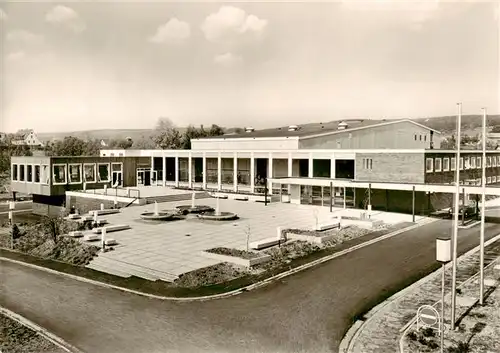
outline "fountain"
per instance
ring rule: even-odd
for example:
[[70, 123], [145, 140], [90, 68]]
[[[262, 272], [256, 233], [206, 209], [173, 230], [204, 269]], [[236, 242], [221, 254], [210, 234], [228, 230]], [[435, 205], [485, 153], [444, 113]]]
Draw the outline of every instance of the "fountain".
[[223, 221], [226, 220], [233, 220], [238, 218], [237, 214], [230, 212], [221, 212], [220, 210], [219, 197], [217, 197], [216, 200], [216, 206], [215, 211], [205, 212], [198, 215], [198, 218], [205, 220]]
[[213, 208], [209, 206], [203, 205], [195, 205], [195, 198], [196, 194], [194, 191], [192, 193], [191, 204], [190, 206], [186, 205], [177, 206], [176, 208], [181, 214], [186, 215], [189, 213], [200, 213], [213, 211]]
[[155, 212], [145, 212], [140, 215], [141, 219], [146, 220], [150, 220], [159, 221], [168, 220], [173, 218], [175, 214], [173, 212], [159, 211], [158, 204], [155, 200], [154, 211]]

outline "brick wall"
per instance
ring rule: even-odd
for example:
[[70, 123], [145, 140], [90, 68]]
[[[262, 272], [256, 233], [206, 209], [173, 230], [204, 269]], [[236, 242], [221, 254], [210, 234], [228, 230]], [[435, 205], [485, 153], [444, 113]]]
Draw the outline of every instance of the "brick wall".
[[[424, 183], [424, 154], [416, 153], [356, 153], [355, 168], [355, 180], [361, 181], [382, 182], [417, 183]], [[365, 168], [363, 159], [372, 159], [372, 169]]]
[[[96, 210], [100, 209], [101, 202], [107, 210], [114, 207], [114, 200], [103, 200], [87, 198], [72, 196], [66, 196], [66, 204], [69, 210], [73, 205], [78, 210], [81, 215], [88, 212], [91, 210]], [[123, 207], [127, 205], [127, 203], [118, 202], [117, 205], [119, 207]]]
[[64, 207], [59, 206], [55, 206], [46, 204], [33, 202], [32, 205], [32, 213], [34, 214], [46, 216], [48, 215], [53, 216], [59, 216], [64, 209]]

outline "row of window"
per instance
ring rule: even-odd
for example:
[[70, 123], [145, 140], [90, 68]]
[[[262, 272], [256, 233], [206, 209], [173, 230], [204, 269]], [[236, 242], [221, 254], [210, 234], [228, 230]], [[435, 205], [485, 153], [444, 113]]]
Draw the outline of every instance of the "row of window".
[[[106, 163], [84, 163], [82, 172], [82, 164], [54, 164], [52, 167], [52, 181], [53, 185], [72, 184], [77, 184], [82, 183], [82, 176], [85, 183], [110, 182], [110, 164]], [[12, 164], [12, 173], [11, 177], [12, 181], [16, 181], [38, 183], [49, 185], [51, 179], [48, 165]], [[122, 163], [111, 163], [111, 170], [114, 172], [122, 172]]]
[[421, 135], [414, 134], [414, 140], [417, 141], [417, 137], [419, 137], [419, 140], [422, 141], [422, 135], [423, 137], [423, 141], [427, 141], [426, 140], [427, 135], [423, 134], [425, 135], [419, 134]]
[[[426, 172], [428, 173], [432, 172], [451, 171], [456, 171], [456, 160], [455, 156], [450, 158], [426, 158]], [[461, 157], [459, 165], [460, 170], [469, 169], [477, 169], [482, 168], [482, 157], [479, 156], [475, 157]], [[487, 156], [486, 159], [486, 167], [500, 167], [500, 156]]]
[[[463, 185], [463, 184], [480, 186], [482, 182], [480, 178], [478, 179], [470, 179], [465, 181], [465, 182], [462, 180], [460, 180], [460, 184]], [[486, 184], [493, 184], [499, 182], [500, 182], [500, 175], [496, 176], [490, 176], [486, 178]]]
[[373, 159], [371, 158], [363, 158], [363, 168], [366, 169], [370, 169], [371, 171], [373, 164]]

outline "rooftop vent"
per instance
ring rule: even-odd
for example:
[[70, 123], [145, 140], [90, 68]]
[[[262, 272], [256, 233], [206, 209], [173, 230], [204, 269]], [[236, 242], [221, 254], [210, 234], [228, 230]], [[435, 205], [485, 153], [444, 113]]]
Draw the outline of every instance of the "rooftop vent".
[[338, 126], [338, 130], [345, 130], [348, 126], [349, 125], [345, 122], [343, 121], [339, 123]]
[[253, 132], [255, 129], [252, 127], [246, 127], [245, 130], [245, 132], [250, 133], [248, 132]]
[[288, 127], [288, 131], [296, 131], [300, 128], [296, 125], [291, 125]]

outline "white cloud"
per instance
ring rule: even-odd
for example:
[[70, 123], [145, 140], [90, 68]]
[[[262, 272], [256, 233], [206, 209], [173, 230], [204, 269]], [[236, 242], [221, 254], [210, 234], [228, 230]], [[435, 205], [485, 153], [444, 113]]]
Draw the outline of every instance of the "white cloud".
[[0, 8], [0, 21], [3, 20], [7, 20], [8, 18], [8, 17], [4, 10]]
[[419, 31], [424, 27], [425, 23], [435, 18], [439, 11], [439, 0], [414, 1], [400, 0], [379, 0], [370, 2], [358, 0], [343, 0], [342, 5], [346, 10], [357, 11], [366, 11], [370, 12], [377, 11], [390, 11], [394, 13], [394, 18], [405, 23], [413, 30]]
[[207, 16], [201, 26], [206, 38], [211, 41], [218, 41], [238, 34], [249, 33], [262, 34], [269, 21], [261, 19], [254, 15], [247, 15], [244, 10], [231, 6], [222, 6], [218, 11]]
[[154, 43], [177, 42], [185, 40], [189, 38], [191, 33], [190, 26], [187, 22], [180, 21], [176, 18], [173, 18], [166, 23], [158, 27], [156, 32], [153, 36], [149, 38], [149, 41]]
[[45, 38], [41, 35], [35, 34], [31, 32], [24, 30], [15, 30], [8, 32], [6, 37], [7, 41], [18, 43], [21, 43], [30, 45], [35, 44], [39, 44], [43, 43], [44, 39]]
[[62, 5], [57, 5], [50, 10], [46, 13], [45, 20], [50, 23], [56, 25], [64, 26], [68, 28], [77, 33], [83, 32], [86, 28], [86, 24], [77, 12], [70, 8]]
[[24, 57], [25, 59], [25, 52], [23, 51], [18, 51], [10, 53], [9, 53], [6, 58], [7, 60], [12, 62], [14, 61], [18, 61], [23, 59]]
[[228, 53], [218, 55], [214, 57], [214, 62], [215, 64], [228, 67], [236, 65], [242, 63], [243, 60], [241, 56], [238, 56], [233, 54], [229, 52], [226, 52]]

